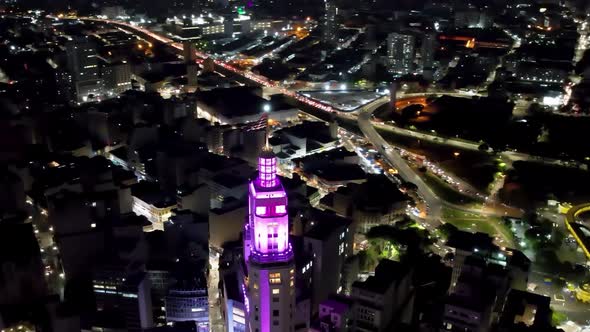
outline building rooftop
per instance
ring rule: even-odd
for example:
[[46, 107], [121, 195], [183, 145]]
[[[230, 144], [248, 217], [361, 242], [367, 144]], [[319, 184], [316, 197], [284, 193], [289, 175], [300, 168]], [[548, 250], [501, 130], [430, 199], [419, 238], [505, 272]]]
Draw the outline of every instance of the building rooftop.
[[352, 223], [352, 220], [348, 218], [340, 216], [332, 212], [315, 209], [312, 209], [307, 213], [306, 218], [310, 221], [314, 223], [314, 225], [310, 230], [305, 233], [305, 237], [307, 237], [322, 240], [327, 238], [334, 234], [343, 228], [349, 227]]
[[331, 136], [330, 130], [330, 126], [324, 122], [306, 121], [300, 124], [282, 129], [274, 134], [279, 136], [283, 134], [290, 135], [302, 139], [314, 140], [323, 144], [329, 143], [335, 140], [335, 138]]
[[210, 153], [208, 153], [200, 160], [201, 168], [208, 170], [212, 172], [218, 172], [242, 164], [246, 164], [246, 162], [240, 159], [234, 158], [228, 158], [228, 157]]
[[402, 278], [407, 273], [407, 268], [402, 263], [383, 258], [379, 263], [375, 270], [375, 276], [370, 276], [364, 281], [355, 281], [353, 284], [353, 288], [361, 289], [367, 291], [379, 294], [384, 294], [391, 285], [393, 283]]
[[244, 185], [248, 183], [248, 179], [246, 178], [227, 173], [226, 173], [216, 175], [212, 178], [212, 182], [219, 184], [224, 187], [229, 188], [233, 188], [238, 187]]
[[472, 233], [464, 231], [458, 231], [453, 233], [450, 237], [447, 242], [447, 246], [461, 250], [466, 251], [473, 252], [474, 249], [491, 251], [498, 248], [493, 244], [493, 238], [487, 234], [479, 232], [477, 233]]
[[354, 302], [354, 300], [350, 298], [343, 296], [331, 296], [331, 297], [321, 303], [320, 304], [320, 305], [324, 305], [329, 307], [332, 308], [333, 312], [339, 313], [343, 313], [351, 309]]
[[[535, 309], [530, 311], [532, 317], [528, 317], [533, 325], [540, 326], [549, 326], [551, 315], [551, 310], [550, 306], [551, 300], [549, 297], [515, 289], [509, 291], [503, 313], [499, 323], [504, 326], [509, 326], [524, 320], [527, 315], [527, 307], [531, 306]], [[516, 320], [518, 316], [520, 319]]]
[[145, 181], [141, 181], [131, 187], [131, 191], [133, 196], [147, 203], [159, 208], [163, 208], [172, 206], [177, 204], [177, 200], [175, 195], [171, 193], [167, 193], [161, 190], [158, 184], [150, 182]]
[[256, 94], [256, 88], [241, 86], [240, 87], [222, 88], [218, 88], [207, 91], [201, 91], [197, 93], [199, 102], [215, 110], [215, 112], [226, 117], [235, 117], [262, 114], [264, 105], [269, 102], [263, 98]]
[[333, 182], [342, 182], [358, 180], [362, 180], [366, 179], [366, 174], [362, 168], [358, 165], [354, 164], [333, 164], [329, 165], [325, 165], [324, 167], [318, 167], [308, 172], [326, 181]]

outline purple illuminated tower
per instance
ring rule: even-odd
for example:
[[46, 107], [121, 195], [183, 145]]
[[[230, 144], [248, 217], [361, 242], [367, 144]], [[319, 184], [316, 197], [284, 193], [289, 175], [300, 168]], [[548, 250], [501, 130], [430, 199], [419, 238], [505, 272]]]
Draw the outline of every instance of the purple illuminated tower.
[[271, 151], [265, 150], [259, 157], [258, 164], [259, 176], [249, 184], [249, 211], [248, 222], [245, 226], [244, 239], [244, 252], [248, 273], [246, 290], [248, 299], [247, 303], [248, 317], [250, 332], [289, 332], [294, 330], [293, 320], [295, 307], [295, 268], [292, 249], [289, 240], [289, 224], [287, 210], [287, 195], [276, 174], [276, 158]]

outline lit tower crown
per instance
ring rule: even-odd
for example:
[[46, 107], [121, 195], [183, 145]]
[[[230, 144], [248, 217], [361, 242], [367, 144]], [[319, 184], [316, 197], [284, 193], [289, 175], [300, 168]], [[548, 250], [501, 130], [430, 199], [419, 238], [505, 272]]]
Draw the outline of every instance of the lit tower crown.
[[282, 261], [290, 259], [292, 254], [288, 239], [289, 228], [287, 210], [287, 195], [276, 174], [277, 162], [275, 155], [270, 151], [265, 149], [258, 158], [258, 178], [250, 183], [249, 192], [249, 226], [251, 241], [251, 246], [250, 259], [260, 262], [271, 262]]
[[275, 155], [267, 147], [258, 158], [258, 177], [249, 184], [249, 213], [244, 235], [244, 254], [248, 271], [247, 288], [245, 302], [248, 322], [251, 332], [292, 332], [294, 328], [295, 291], [294, 287], [295, 275], [295, 265], [288, 235], [289, 225], [287, 210], [287, 195], [277, 176], [277, 161]]

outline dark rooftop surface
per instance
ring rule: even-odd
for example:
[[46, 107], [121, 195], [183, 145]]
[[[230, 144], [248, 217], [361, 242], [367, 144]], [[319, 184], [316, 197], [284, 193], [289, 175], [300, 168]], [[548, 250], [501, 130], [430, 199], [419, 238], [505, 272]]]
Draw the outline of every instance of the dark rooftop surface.
[[223, 276], [223, 280], [225, 287], [227, 293], [225, 295], [227, 299], [231, 299], [238, 302], [243, 302], [244, 298], [241, 290], [239, 289], [237, 276], [235, 272], [230, 272], [232, 273], [227, 273]]
[[322, 179], [333, 182], [340, 181], [346, 181], [361, 180], [366, 178], [366, 174], [362, 168], [358, 165], [354, 164], [330, 164], [323, 167], [319, 167], [309, 172], [313, 174]]
[[218, 174], [212, 178], [212, 181], [217, 183], [227, 188], [234, 188], [248, 183], [248, 179], [231, 174]]
[[357, 153], [349, 151], [342, 147], [340, 148], [332, 149], [327, 151], [310, 155], [302, 158], [298, 158], [293, 161], [298, 162], [302, 162], [305, 164], [312, 164], [318, 162], [322, 162], [327, 163], [341, 161], [345, 158], [357, 158]]
[[550, 323], [551, 311], [550, 307], [551, 299], [549, 297], [524, 291], [512, 289], [508, 294], [507, 300], [504, 309], [504, 314], [501, 319], [500, 325], [510, 325], [514, 324], [515, 316], [524, 314], [527, 305], [534, 305], [536, 310], [535, 315], [535, 319], [533, 324], [538, 326]]
[[314, 209], [309, 211], [307, 217], [310, 221], [314, 222], [314, 226], [304, 235], [308, 237], [322, 240], [327, 238], [335, 232], [339, 230], [344, 227], [348, 227], [352, 222], [352, 220], [345, 217], [340, 216], [331, 212]]
[[215, 109], [220, 114], [227, 117], [240, 116], [245, 116], [259, 114], [263, 113], [263, 107], [268, 101], [255, 94], [255, 89], [248, 87], [243, 87], [224, 88], [218, 88], [208, 91], [202, 91], [197, 93], [199, 102]]
[[472, 233], [464, 231], [458, 231], [453, 233], [447, 242], [447, 246], [466, 251], [472, 251], [476, 248], [486, 250], [490, 250], [496, 247], [493, 243], [493, 238], [487, 234], [478, 232], [479, 233]]
[[168, 207], [176, 204], [176, 196], [171, 193], [166, 193], [160, 189], [158, 184], [145, 181], [143, 181], [136, 184], [131, 187], [132, 195], [140, 199], [145, 202], [150, 204], [156, 207], [161, 208]]
[[35, 257], [40, 257], [39, 250], [39, 246], [37, 240], [34, 235], [32, 223], [22, 224], [17, 224], [0, 222], [0, 263], [4, 264], [10, 262], [18, 267], [25, 266]]
[[330, 126], [322, 122], [318, 122], [306, 121], [302, 123], [295, 126], [286, 128], [278, 131], [276, 134], [286, 134], [291, 135], [298, 138], [305, 138], [309, 140], [314, 140], [324, 144], [334, 141], [335, 139], [331, 137], [330, 132]]
[[151, 221], [150, 223], [145, 216], [136, 215], [135, 213], [127, 213], [129, 214], [122, 215], [118, 218], [114, 220], [113, 221], [113, 226], [115, 227], [120, 226], [124, 227], [127, 226], [131, 226], [133, 225], [142, 227], [151, 225]]
[[201, 159], [201, 168], [209, 170], [212, 172], [216, 172], [221, 170], [225, 170], [232, 167], [237, 165], [246, 163], [245, 161], [235, 158], [230, 158], [223, 156], [215, 154], [209, 153]]
[[379, 263], [375, 270], [375, 275], [368, 278], [363, 282], [361, 281], [355, 281], [353, 284], [353, 288], [358, 288], [380, 294], [384, 294], [391, 284], [402, 278], [406, 271], [406, 269], [402, 263], [386, 259], [382, 259]]

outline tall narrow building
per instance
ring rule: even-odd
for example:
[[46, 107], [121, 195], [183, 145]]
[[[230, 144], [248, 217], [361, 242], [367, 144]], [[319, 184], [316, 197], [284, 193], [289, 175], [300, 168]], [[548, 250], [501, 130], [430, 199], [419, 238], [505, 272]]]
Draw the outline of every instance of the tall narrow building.
[[422, 40], [421, 51], [421, 61], [423, 70], [432, 69], [434, 65], [435, 54], [436, 50], [436, 35], [433, 33], [425, 33]]
[[188, 40], [183, 42], [183, 56], [185, 61], [187, 74], [186, 76], [187, 80], [187, 85], [185, 86], [185, 90], [191, 93], [197, 90], [198, 86], [198, 76], [200, 68], [196, 61], [196, 50], [195, 46], [193, 42]]
[[323, 22], [322, 41], [327, 44], [332, 44], [336, 43], [336, 38], [337, 28], [336, 17], [338, 10], [336, 6], [335, 0], [324, 0], [325, 6], [325, 10]]
[[289, 332], [294, 330], [295, 304], [295, 267], [293, 250], [289, 241], [289, 223], [287, 211], [287, 195], [276, 173], [277, 159], [271, 151], [265, 150], [258, 158], [258, 177], [249, 183], [249, 214], [244, 233], [244, 254], [247, 270], [247, 282], [245, 287], [247, 298], [246, 304], [249, 328], [251, 332]]

